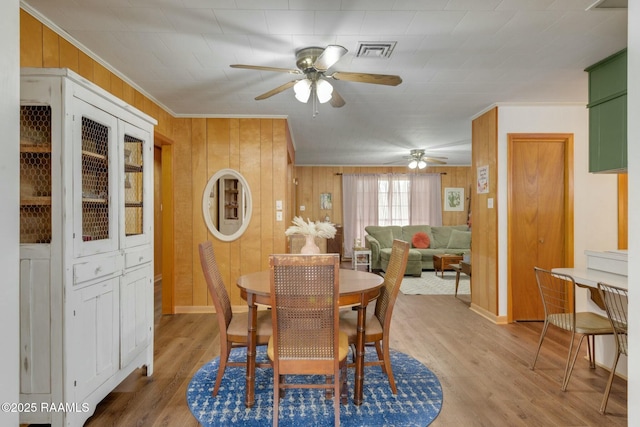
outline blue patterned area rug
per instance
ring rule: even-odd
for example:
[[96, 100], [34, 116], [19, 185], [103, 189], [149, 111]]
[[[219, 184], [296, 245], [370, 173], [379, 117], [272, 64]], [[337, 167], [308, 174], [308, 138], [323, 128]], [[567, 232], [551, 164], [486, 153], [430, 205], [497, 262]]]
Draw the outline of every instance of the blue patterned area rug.
[[[417, 360], [405, 354], [391, 350], [392, 364], [398, 392], [396, 396], [392, 394], [385, 374], [377, 366], [365, 368], [364, 402], [359, 407], [352, 403], [354, 369], [348, 369], [349, 403], [340, 407], [340, 421], [342, 426], [390, 426], [397, 427], [414, 426], [427, 427], [438, 415], [442, 406], [442, 389], [437, 376]], [[244, 406], [245, 388], [245, 368], [227, 367], [217, 398], [211, 395], [220, 359], [216, 358], [202, 367], [192, 378], [187, 391], [187, 400], [190, 410], [199, 423], [206, 427], [231, 426], [272, 426], [273, 401], [273, 370], [256, 368], [255, 404], [251, 409]], [[279, 426], [333, 426], [333, 399], [325, 399], [324, 390], [288, 389], [280, 404]], [[245, 360], [246, 349], [233, 349], [231, 360]], [[257, 360], [266, 360], [265, 347], [259, 347]], [[374, 349], [367, 349], [367, 357], [376, 358]], [[324, 376], [317, 376], [318, 382], [324, 382]], [[289, 382], [295, 382], [295, 376], [287, 378]]]

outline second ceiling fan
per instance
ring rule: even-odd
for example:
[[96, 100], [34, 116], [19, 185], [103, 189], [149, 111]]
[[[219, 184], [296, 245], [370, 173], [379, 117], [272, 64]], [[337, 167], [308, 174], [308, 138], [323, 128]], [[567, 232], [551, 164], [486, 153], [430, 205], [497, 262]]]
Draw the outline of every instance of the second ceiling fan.
[[447, 159], [447, 157], [427, 156], [424, 149], [412, 149], [409, 156], [403, 157], [409, 161], [407, 166], [411, 169], [423, 169], [427, 167], [431, 163], [443, 165], [447, 162], [443, 161]]
[[343, 56], [348, 52], [346, 48], [338, 45], [330, 45], [325, 48], [315, 47], [309, 47], [301, 49], [296, 52], [296, 64], [299, 69], [290, 69], [264, 66], [237, 64], [229, 65], [233, 68], [239, 68], [266, 71], [283, 72], [302, 76], [301, 78], [288, 82], [256, 97], [255, 100], [263, 100], [293, 87], [295, 92], [296, 100], [306, 103], [312, 94], [316, 95], [313, 99], [321, 103], [329, 102], [333, 107], [341, 107], [345, 105], [345, 101], [330, 83], [328, 79], [395, 86], [403, 82], [399, 76], [378, 74], [335, 71], [331, 74], [327, 74], [328, 69], [334, 65]]

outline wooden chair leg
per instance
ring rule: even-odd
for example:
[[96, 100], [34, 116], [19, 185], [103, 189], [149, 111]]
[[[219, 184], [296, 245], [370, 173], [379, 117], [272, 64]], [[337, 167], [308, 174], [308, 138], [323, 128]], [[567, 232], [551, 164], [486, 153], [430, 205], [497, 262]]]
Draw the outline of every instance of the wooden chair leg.
[[387, 343], [382, 349], [384, 353], [383, 360], [384, 365], [384, 370], [387, 375], [391, 390], [393, 395], [397, 395], [397, 389], [393, 372], [391, 364], [389, 347]]
[[[280, 393], [280, 397], [283, 398], [286, 396], [286, 389], [284, 388], [280, 388], [279, 393]], [[284, 375], [280, 375], [279, 385], [280, 384], [285, 384], [286, 380], [285, 376]]]
[[344, 405], [348, 404], [348, 395], [347, 372], [347, 361], [345, 360], [341, 368], [340, 374], [341, 392], [340, 396], [341, 398], [341, 403]]
[[281, 376], [277, 375], [274, 375], [274, 380], [275, 384], [274, 385], [273, 408], [273, 427], [277, 427], [279, 419], [279, 411], [280, 389], [280, 382]]
[[223, 346], [220, 356], [220, 361], [216, 378], [215, 384], [212, 393], [212, 397], [216, 397], [218, 393], [224, 373], [226, 369], [227, 363], [230, 355], [231, 347]]
[[[332, 389], [328, 388], [325, 391], [325, 399], [327, 399], [327, 400], [332, 398], [334, 394], [334, 392]], [[331, 379], [332, 377], [328, 375], [326, 375], [325, 378], [325, 384], [329, 385], [333, 383]]]

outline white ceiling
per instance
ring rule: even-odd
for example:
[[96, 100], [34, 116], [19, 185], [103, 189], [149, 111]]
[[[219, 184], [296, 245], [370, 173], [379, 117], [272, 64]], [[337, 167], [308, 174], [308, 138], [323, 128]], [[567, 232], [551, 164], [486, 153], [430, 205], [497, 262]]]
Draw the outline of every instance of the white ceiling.
[[[100, 58], [109, 67], [176, 116], [288, 116], [294, 142], [297, 165], [370, 165], [401, 164], [411, 148], [425, 148], [430, 155], [448, 157], [448, 165], [470, 165], [471, 118], [494, 103], [587, 102], [587, 77], [584, 68], [627, 46], [627, 9], [585, 10], [596, 0], [178, 0], [23, 0], [23, 7], [58, 27]], [[296, 102], [292, 88], [265, 100], [255, 101], [255, 97], [295, 78], [290, 74], [229, 68], [235, 63], [295, 69], [295, 51], [303, 47], [340, 44], [350, 51], [329, 70], [400, 75], [404, 81], [397, 87], [331, 80], [333, 85], [347, 103], [341, 109], [321, 104], [314, 119], [312, 105]], [[353, 57], [359, 42], [394, 41], [398, 43], [389, 59]]]

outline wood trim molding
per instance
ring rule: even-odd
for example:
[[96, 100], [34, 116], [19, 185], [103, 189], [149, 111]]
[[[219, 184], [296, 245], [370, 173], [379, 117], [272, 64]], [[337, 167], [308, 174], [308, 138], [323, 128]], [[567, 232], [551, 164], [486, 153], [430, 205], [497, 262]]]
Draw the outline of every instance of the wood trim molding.
[[162, 170], [161, 174], [162, 222], [162, 292], [162, 314], [175, 314], [175, 293], [174, 262], [175, 258], [174, 253], [174, 216], [173, 161], [173, 140], [155, 131], [154, 136], [154, 145], [159, 146], [161, 150], [161, 166]]
[[499, 316], [495, 314], [490, 312], [479, 306], [477, 304], [471, 303], [470, 310], [490, 321], [496, 324], [500, 325], [504, 325], [509, 323], [507, 316]]
[[618, 249], [628, 249], [628, 175], [626, 174], [618, 174]]
[[174, 141], [162, 134], [157, 132], [154, 132], [154, 145], [160, 147], [164, 145], [172, 145]]

